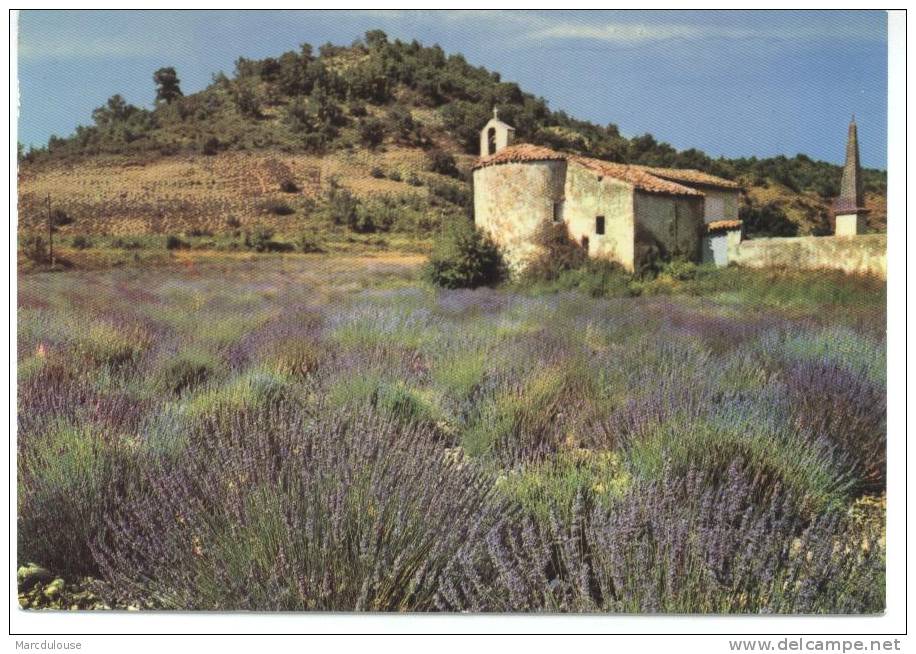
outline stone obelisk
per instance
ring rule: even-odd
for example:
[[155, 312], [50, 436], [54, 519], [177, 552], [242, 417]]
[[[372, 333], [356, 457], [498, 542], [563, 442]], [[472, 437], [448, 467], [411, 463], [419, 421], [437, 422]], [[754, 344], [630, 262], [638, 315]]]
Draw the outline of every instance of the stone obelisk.
[[833, 207], [835, 218], [835, 234], [839, 236], [852, 236], [865, 233], [868, 210], [864, 206], [864, 196], [857, 137], [857, 128], [854, 115], [849, 125], [845, 164], [842, 175], [840, 195], [834, 202]]

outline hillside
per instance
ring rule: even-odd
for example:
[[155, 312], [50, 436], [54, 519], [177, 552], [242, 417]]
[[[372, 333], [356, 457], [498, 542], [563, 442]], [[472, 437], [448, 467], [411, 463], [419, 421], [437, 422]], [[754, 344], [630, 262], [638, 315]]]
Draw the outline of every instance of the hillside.
[[[91, 126], [81, 126], [70, 138], [51, 137], [47, 147], [20, 156], [20, 228], [27, 233], [45, 223], [47, 195], [51, 196], [56, 226], [63, 236], [167, 234], [195, 237], [224, 234], [238, 237], [260, 225], [290, 237], [309, 235], [317, 239], [346, 239], [348, 234], [390, 233], [411, 240], [429, 239], [444, 223], [470, 214], [470, 168], [475, 158], [478, 131], [498, 104], [501, 117], [516, 127], [519, 139], [620, 162], [696, 168], [739, 181], [746, 190], [742, 214], [752, 234], [812, 234], [829, 232], [829, 200], [839, 188], [840, 167], [804, 157], [760, 159], [713, 159], [698, 150], [678, 151], [648, 134], [626, 139], [613, 124], [603, 127], [569, 117], [486, 69], [470, 66], [461, 55], [447, 55], [438, 47], [390, 40], [376, 30], [348, 48], [326, 44], [314, 55], [311, 46], [259, 61], [238, 59], [232, 78], [218, 73], [210, 86], [198, 93], [182, 96], [177, 74], [169, 68], [156, 71], [156, 109], [140, 109], [115, 96], [93, 113]], [[872, 229], [886, 229], [885, 172], [868, 170], [865, 174]]]

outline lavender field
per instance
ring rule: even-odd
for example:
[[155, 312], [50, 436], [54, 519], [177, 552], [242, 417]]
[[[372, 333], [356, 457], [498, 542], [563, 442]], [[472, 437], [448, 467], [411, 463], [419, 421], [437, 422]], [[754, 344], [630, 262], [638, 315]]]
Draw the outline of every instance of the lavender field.
[[65, 585], [90, 589], [97, 608], [524, 612], [871, 613], [884, 611], [885, 377], [885, 289], [883, 283], [837, 275], [724, 269], [646, 287], [640, 296], [594, 298], [577, 291], [544, 292], [515, 288], [439, 291], [421, 281], [416, 266], [392, 261], [296, 255], [171, 268], [21, 275], [18, 302], [18, 566], [40, 566]]

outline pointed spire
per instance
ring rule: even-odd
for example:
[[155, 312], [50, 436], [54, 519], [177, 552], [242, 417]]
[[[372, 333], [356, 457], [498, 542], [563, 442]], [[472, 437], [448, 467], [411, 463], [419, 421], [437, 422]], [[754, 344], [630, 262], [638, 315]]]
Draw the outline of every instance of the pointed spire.
[[862, 174], [860, 165], [856, 122], [853, 114], [848, 130], [848, 137], [846, 149], [846, 158], [841, 180], [840, 195], [835, 204], [835, 212], [855, 212], [864, 208], [864, 198]]

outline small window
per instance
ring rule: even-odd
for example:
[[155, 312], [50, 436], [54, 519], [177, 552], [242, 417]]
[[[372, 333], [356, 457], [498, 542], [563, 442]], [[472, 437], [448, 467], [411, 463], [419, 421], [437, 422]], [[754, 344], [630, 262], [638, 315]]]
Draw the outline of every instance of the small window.
[[554, 202], [553, 206], [553, 210], [552, 219], [553, 223], [559, 223], [563, 221], [563, 200]]
[[605, 216], [596, 216], [595, 223], [595, 231], [596, 235], [605, 235]]

